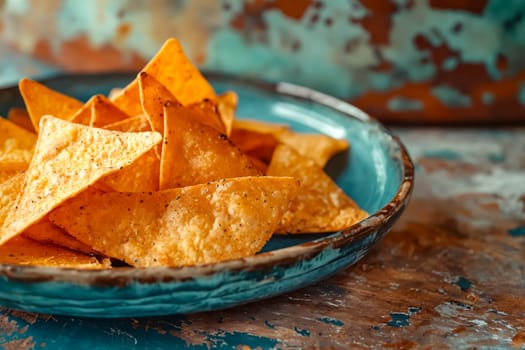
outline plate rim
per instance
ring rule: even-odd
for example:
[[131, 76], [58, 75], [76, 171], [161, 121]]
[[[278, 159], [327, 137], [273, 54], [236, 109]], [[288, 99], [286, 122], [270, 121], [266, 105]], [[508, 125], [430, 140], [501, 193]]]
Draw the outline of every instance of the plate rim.
[[[278, 95], [316, 103], [338, 111], [346, 117], [355, 119], [359, 122], [371, 124], [382, 132], [399, 150], [397, 160], [401, 165], [401, 182], [392, 198], [387, 204], [367, 218], [353, 225], [315, 240], [242, 258], [213, 263], [182, 267], [150, 267], [146, 268], [122, 267], [111, 269], [92, 270], [76, 268], [49, 267], [9, 264], [0, 264], [0, 275], [11, 281], [24, 282], [44, 282], [48, 281], [69, 283], [79, 285], [124, 287], [132, 283], [144, 284], [177, 282], [209, 276], [219, 272], [251, 271], [290, 265], [297, 261], [312, 257], [329, 248], [337, 249], [369, 236], [381, 224], [385, 225], [397, 219], [410, 199], [414, 184], [414, 165], [406, 148], [401, 139], [380, 122], [362, 110], [349, 103], [338, 98], [308, 87], [282, 81], [271, 82], [219, 72], [202, 70], [205, 77], [212, 80], [225, 80], [247, 85]], [[42, 79], [34, 79], [40, 83], [47, 84], [64, 80], [96, 79], [102, 77], [106, 79], [130, 77], [136, 76], [136, 72], [106, 72], [93, 74], [88, 73], [72, 74], [63, 73]], [[19, 95], [17, 84], [0, 88], [0, 94], [10, 94]]]

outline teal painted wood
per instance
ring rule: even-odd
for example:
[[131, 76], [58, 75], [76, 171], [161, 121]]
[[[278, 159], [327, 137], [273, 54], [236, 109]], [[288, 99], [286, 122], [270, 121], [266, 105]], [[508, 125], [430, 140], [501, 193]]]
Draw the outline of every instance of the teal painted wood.
[[[240, 101], [238, 115], [268, 121], [285, 122], [297, 130], [322, 132], [335, 137], [348, 139], [351, 143], [350, 152], [341, 155], [328, 166], [329, 172], [342, 188], [372, 215], [362, 222], [335, 234], [310, 236], [274, 237], [261, 254], [243, 259], [196, 267], [143, 269], [123, 268], [101, 271], [88, 271], [0, 265], [0, 304], [12, 308], [45, 313], [94, 317], [130, 317], [175, 314], [221, 309], [283, 293], [317, 282], [360, 260], [378, 240], [386, 234], [405, 208], [412, 186], [412, 164], [402, 144], [379, 124], [360, 111], [347, 104], [317, 92], [288, 84], [268, 85], [237, 80], [225, 76], [212, 74], [211, 79], [218, 92], [230, 89], [238, 92]], [[107, 93], [111, 87], [123, 86], [132, 79], [132, 75], [99, 75], [95, 76], [68, 76], [48, 81], [46, 85], [85, 100], [94, 93]], [[13, 90], [2, 90], [0, 94], [1, 111], [19, 103]]]

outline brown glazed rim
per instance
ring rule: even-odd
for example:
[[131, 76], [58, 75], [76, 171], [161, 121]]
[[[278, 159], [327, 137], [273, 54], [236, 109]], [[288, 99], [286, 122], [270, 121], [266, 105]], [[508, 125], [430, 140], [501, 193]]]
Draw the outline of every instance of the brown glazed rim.
[[[277, 266], [284, 267], [313, 257], [327, 249], [338, 249], [373, 234], [375, 230], [384, 225], [392, 225], [402, 212], [407, 204], [414, 185], [414, 166], [405, 147], [399, 138], [366, 113], [356, 107], [341, 100], [309, 88], [284, 82], [270, 83], [236, 77], [221, 73], [207, 72], [206, 76], [211, 79], [231, 81], [265, 90], [280, 95], [316, 103], [327, 106], [364, 123], [372, 124], [386, 136], [393, 149], [400, 150], [395, 154], [402, 166], [402, 181], [393, 199], [382, 208], [364, 220], [340, 231], [316, 240], [243, 258], [230, 260], [218, 263], [206, 264], [187, 267], [163, 267], [143, 268], [125, 267], [97, 270], [32, 266], [8, 264], [0, 264], [0, 275], [12, 281], [27, 282], [63, 282], [84, 285], [115, 286], [125, 286], [134, 282], [143, 283], [161, 283], [183, 281], [206, 276], [225, 271], [247, 271], [270, 270]], [[104, 78], [121, 77], [125, 74], [134, 77], [129, 73], [103, 73], [98, 75], [88, 74], [63, 75], [45, 80], [41, 80], [44, 84], [59, 80], [69, 79], [73, 81], [96, 77]], [[17, 87], [0, 89], [0, 93], [18, 94]]]

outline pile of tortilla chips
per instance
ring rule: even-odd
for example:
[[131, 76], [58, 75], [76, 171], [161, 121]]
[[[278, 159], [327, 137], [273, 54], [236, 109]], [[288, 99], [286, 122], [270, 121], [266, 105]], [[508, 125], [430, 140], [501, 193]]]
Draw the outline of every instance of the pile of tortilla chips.
[[20, 80], [19, 87], [27, 108], [13, 108], [6, 119], [0, 119], [0, 263], [96, 269], [112, 267], [116, 262], [136, 267], [165, 266], [186, 266], [223, 261], [257, 254], [274, 233], [315, 233], [336, 231], [351, 225], [367, 216], [323, 171], [323, 167], [333, 155], [348, 148], [348, 142], [323, 135], [294, 133], [288, 126], [234, 119], [238, 96], [233, 92], [218, 94], [185, 55], [178, 41], [170, 39], [127, 87], [113, 90], [110, 96], [96, 95], [84, 103], [29, 79]]

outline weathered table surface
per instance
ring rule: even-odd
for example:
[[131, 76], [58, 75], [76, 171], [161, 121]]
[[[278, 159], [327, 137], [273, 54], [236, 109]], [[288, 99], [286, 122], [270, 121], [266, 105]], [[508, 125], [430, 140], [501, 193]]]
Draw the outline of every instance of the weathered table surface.
[[[157, 349], [185, 347], [198, 349], [215, 348], [233, 349], [278, 348], [286, 349], [309, 348], [329, 349], [370, 348], [410, 349], [415, 348], [504, 348], [525, 349], [525, 127], [493, 130], [430, 128], [395, 128], [407, 146], [416, 165], [416, 184], [411, 203], [405, 213], [389, 235], [366, 257], [358, 264], [325, 281], [298, 291], [267, 300], [222, 311], [182, 316], [112, 320], [77, 318], [34, 314], [0, 308], [0, 344], [6, 349], [127, 349], [138, 348]], [[30, 68], [22, 63], [13, 70], [0, 71], [0, 81], [4, 83], [17, 78], [17, 74], [37, 73], [50, 67], [34, 66]]]

